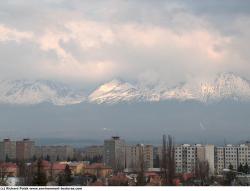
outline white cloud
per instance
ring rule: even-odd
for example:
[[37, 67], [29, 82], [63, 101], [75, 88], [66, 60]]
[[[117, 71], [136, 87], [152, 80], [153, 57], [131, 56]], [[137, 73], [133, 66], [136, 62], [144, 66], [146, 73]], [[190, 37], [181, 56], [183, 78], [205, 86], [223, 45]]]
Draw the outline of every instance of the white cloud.
[[28, 40], [32, 38], [33, 36], [34, 35], [30, 32], [22, 32], [12, 28], [6, 27], [5, 25], [1, 24], [0, 25], [0, 42], [3, 41], [1, 42], [10, 41], [15, 41], [19, 43], [20, 43], [21, 40]]
[[[0, 43], [13, 41], [24, 46], [31, 43], [34, 48], [28, 52], [23, 61], [24, 52], [18, 56], [17, 64], [19, 69], [28, 67], [34, 72], [23, 70], [22, 73], [28, 77], [38, 77], [74, 81], [84, 83], [99, 83], [117, 77], [128, 79], [162, 80], [173, 84], [180, 81], [212, 75], [218, 72], [233, 71], [240, 73], [246, 76], [250, 74], [247, 70], [249, 61], [248, 46], [250, 42], [249, 29], [249, 16], [239, 17], [231, 21], [229, 28], [235, 32], [227, 34], [220, 30], [206, 17], [199, 17], [190, 10], [185, 5], [177, 3], [165, 3], [160, 7], [156, 2], [150, 11], [145, 13], [146, 3], [142, 5], [138, 2], [120, 3], [115, 4], [120, 11], [106, 11], [105, 7], [100, 8], [98, 3], [93, 3], [90, 7], [97, 6], [98, 14], [94, 16], [90, 14], [85, 4], [72, 3], [73, 9], [67, 8], [65, 1], [56, 1], [55, 4], [43, 4], [42, 11], [35, 14], [33, 27], [24, 23], [27, 29], [20, 29], [19, 25], [14, 27], [4, 24], [0, 24]], [[6, 72], [11, 60], [11, 66], [15, 66], [13, 59], [0, 55], [1, 66]], [[12, 71], [12, 77], [16, 72], [16, 78], [19, 78], [20, 71]], [[136, 12], [133, 12], [133, 6], [137, 6]], [[76, 9], [76, 5], [84, 10]], [[45, 18], [38, 21], [39, 16]], [[30, 53], [30, 59], [26, 58]], [[52, 5], [57, 9], [52, 9]]]

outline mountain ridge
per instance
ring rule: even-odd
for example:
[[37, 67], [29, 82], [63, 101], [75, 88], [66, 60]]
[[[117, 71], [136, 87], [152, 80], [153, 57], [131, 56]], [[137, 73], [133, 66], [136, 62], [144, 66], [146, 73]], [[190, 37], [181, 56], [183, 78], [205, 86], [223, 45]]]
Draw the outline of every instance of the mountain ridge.
[[39, 104], [44, 102], [48, 102], [57, 105], [62, 105], [75, 104], [80, 103], [86, 99], [82, 93], [73, 90], [67, 86], [61, 83], [45, 80], [12, 80], [14, 81], [6, 80], [2, 80], [0, 83], [0, 103], [9, 104], [31, 105], [35, 104]]
[[224, 73], [211, 80], [204, 80], [196, 82], [189, 82], [181, 83], [175, 86], [171, 87], [168, 86], [163, 83], [159, 83], [149, 86], [140, 82], [130, 83], [122, 80], [114, 79], [109, 82], [102, 84], [89, 94], [85, 96], [84, 92], [74, 89], [64, 84], [52, 81], [44, 80], [8, 80], [4, 80], [0, 81], [0, 103], [11, 104], [28, 105], [37, 104], [45, 102], [51, 103], [55, 105], [66, 105], [77, 104], [85, 102], [100, 104], [114, 104], [123, 102], [127, 103], [140, 102], [155, 102], [167, 100], [174, 100], [183, 101], [192, 100], [204, 103], [212, 103], [224, 100], [243, 101], [250, 101], [250, 81], [231, 73]]
[[[121, 98], [124, 94], [124, 89], [126, 89], [126, 93], [133, 92], [125, 98], [132, 98], [125, 101], [147, 101], [145, 102], [170, 100], [172, 99], [182, 101], [190, 100], [194, 100], [206, 103], [220, 101], [226, 99], [242, 101], [250, 101], [250, 83], [246, 80], [240, 77], [230, 73], [226, 74], [221, 74], [214, 79], [210, 81], [201, 81], [198, 83], [182, 83], [172, 88], [163, 85], [158, 87], [156, 86], [149, 88], [147, 86], [139, 85], [134, 85], [129, 89], [130, 86], [126, 83], [126, 88], [122, 88], [125, 84], [121, 82], [115, 84], [111, 91], [109, 88], [110, 83], [106, 83], [100, 87], [106, 87], [107, 91], [103, 91], [98, 87], [89, 97], [90, 102], [103, 103], [109, 103], [113, 101], [112, 103], [116, 103], [121, 101]], [[118, 91], [121, 89], [123, 91]]]

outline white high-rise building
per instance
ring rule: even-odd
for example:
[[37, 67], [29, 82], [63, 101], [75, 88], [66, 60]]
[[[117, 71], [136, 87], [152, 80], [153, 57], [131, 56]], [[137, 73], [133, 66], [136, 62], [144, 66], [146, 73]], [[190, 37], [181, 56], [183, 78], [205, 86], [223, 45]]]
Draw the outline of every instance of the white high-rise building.
[[209, 166], [209, 171], [210, 175], [214, 174], [215, 167], [214, 158], [215, 158], [214, 153], [214, 145], [205, 145], [197, 144], [195, 145], [183, 144], [175, 147], [175, 153], [176, 169], [176, 173], [193, 173], [195, 172], [195, 168], [199, 161], [200, 162], [207, 162]]
[[217, 174], [221, 174], [221, 173], [225, 167], [225, 154], [224, 147], [216, 147], [215, 150], [216, 161], [215, 162], [216, 166], [215, 164], [216, 172]]
[[205, 145], [204, 147], [205, 151], [205, 161], [207, 161], [209, 166], [209, 173], [210, 175], [214, 175], [215, 171], [215, 146], [210, 144], [209, 145]]
[[222, 174], [223, 169], [228, 169], [231, 164], [234, 170], [237, 170], [240, 165], [240, 164], [245, 165], [246, 163], [250, 164], [250, 150], [249, 145], [245, 144], [237, 145], [228, 144], [223, 147], [216, 147], [216, 173], [218, 174]]
[[145, 169], [153, 168], [153, 146], [151, 145], [147, 145], [140, 144], [136, 145], [130, 145], [126, 146], [126, 168], [133, 170], [137, 170], [139, 168], [141, 160], [141, 154], [143, 157], [144, 165]]
[[190, 173], [194, 172], [196, 161], [196, 147], [192, 145], [187, 144], [183, 144], [175, 147], [175, 154], [176, 168], [176, 172], [179, 173]]
[[104, 161], [105, 165], [112, 167], [115, 170], [124, 170], [125, 166], [125, 152], [126, 148], [125, 141], [121, 139], [117, 136], [115, 136], [108, 140], [105, 140], [104, 143]]

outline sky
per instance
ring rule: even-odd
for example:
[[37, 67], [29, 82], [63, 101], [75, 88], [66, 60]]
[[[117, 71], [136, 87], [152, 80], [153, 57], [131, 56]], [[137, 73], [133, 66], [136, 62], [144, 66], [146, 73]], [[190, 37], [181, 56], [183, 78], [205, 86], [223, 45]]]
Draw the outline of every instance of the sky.
[[232, 72], [250, 79], [249, 53], [250, 35], [250, 1], [244, 0], [167, 0], [163, 1], [139, 0], [93, 0], [89, 1], [75, 0], [10, 0], [8, 1], [0, 1], [0, 73], [1, 79], [42, 79], [55, 80], [84, 87], [90, 87], [117, 78], [127, 80], [137, 80], [150, 83], [163, 81], [169, 85], [194, 79], [207, 78], [222, 72]]

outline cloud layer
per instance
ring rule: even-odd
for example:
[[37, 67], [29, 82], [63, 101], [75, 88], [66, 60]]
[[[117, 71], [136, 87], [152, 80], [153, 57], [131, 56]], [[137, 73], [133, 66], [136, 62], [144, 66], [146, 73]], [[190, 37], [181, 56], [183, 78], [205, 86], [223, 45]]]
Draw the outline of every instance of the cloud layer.
[[223, 72], [235, 72], [246, 78], [250, 77], [249, 63], [250, 57], [248, 50], [250, 39], [250, 4], [245, 1], [214, 1], [208, 0], [203, 3], [194, 3], [187, 1], [114, 1], [110, 0], [85, 2], [76, 0], [72, 1], [56, 0], [47, 1], [16, 0], [0, 3], [0, 74], [2, 78], [36, 78], [60, 80], [65, 82], [90, 86], [115, 78], [130, 80], [156, 81], [160, 80], [171, 85], [186, 80], [204, 78]]

